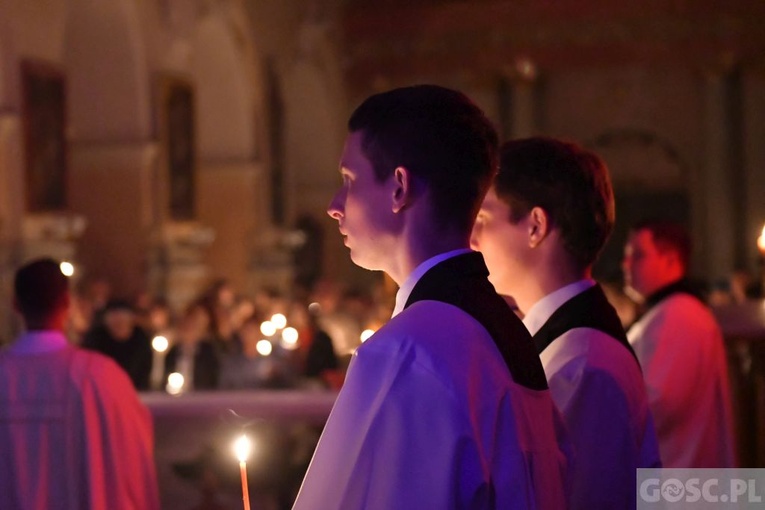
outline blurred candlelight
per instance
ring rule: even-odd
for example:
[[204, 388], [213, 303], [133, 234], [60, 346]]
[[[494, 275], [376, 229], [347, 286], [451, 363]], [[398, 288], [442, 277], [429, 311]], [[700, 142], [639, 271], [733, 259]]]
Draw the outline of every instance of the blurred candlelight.
[[250, 453], [251, 447], [251, 443], [246, 435], [242, 435], [235, 441], [234, 446], [235, 455], [239, 461], [242, 487], [243, 501], [245, 510], [250, 510], [248, 486], [246, 471], [246, 461]]
[[291, 350], [296, 349], [298, 345], [299, 333], [294, 327], [288, 327], [283, 330], [282, 335], [282, 340], [281, 345], [286, 349]]
[[168, 348], [169, 344], [168, 340], [165, 336], [157, 335], [152, 340], [152, 346], [155, 351], [159, 353], [164, 353]]
[[763, 226], [761, 234], [757, 240], [757, 245], [761, 255], [765, 257], [765, 226]]
[[256, 351], [263, 356], [268, 356], [272, 353], [273, 347], [270, 341], [266, 340], [267, 339], [262, 339], [257, 342], [256, 347]]
[[366, 329], [361, 333], [360, 337], [360, 341], [363, 343], [375, 333], [375, 331], [371, 329]]
[[266, 336], [273, 336], [276, 332], [276, 326], [270, 321], [266, 321], [262, 323], [260, 327], [260, 331]]
[[172, 372], [174, 373], [169, 374], [166, 389], [167, 392], [172, 395], [177, 395], [181, 393], [183, 389], [184, 381], [183, 375], [177, 372]]
[[152, 367], [150, 375], [150, 381], [152, 389], [161, 389], [162, 382], [164, 374], [164, 361], [169, 345], [169, 340], [164, 335], [157, 335], [153, 337], [151, 345], [153, 350], [152, 357]]
[[68, 277], [69, 277], [73, 276], [74, 272], [74, 265], [71, 263], [67, 261], [62, 261], [60, 264], [60, 269], [63, 274]]
[[282, 329], [286, 326], [287, 322], [285, 315], [284, 315], [280, 313], [276, 313], [278, 314], [275, 314], [271, 317], [270, 321], [276, 328], [277, 329]]

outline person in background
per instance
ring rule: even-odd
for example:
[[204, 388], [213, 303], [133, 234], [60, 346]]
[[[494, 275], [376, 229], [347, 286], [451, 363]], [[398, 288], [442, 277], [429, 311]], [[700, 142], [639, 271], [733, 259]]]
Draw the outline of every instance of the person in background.
[[14, 282], [14, 307], [23, 319], [26, 331], [0, 353], [0, 508], [19, 510], [103, 510], [159, 509], [158, 491], [153, 454], [153, 437], [151, 417], [124, 371], [111, 358], [70, 345], [63, 333], [67, 323], [70, 298], [67, 278], [61, 273], [58, 263], [50, 259], [38, 259], [25, 265], [17, 271]]
[[395, 89], [366, 99], [352, 114], [340, 165], [342, 183], [327, 211], [336, 220], [353, 263], [367, 269], [385, 271], [399, 286], [393, 318], [357, 349], [294, 505], [295, 510], [378, 509], [556, 509], [565, 508], [565, 456], [558, 445], [555, 411], [539, 359], [521, 322], [491, 286], [482, 256], [469, 249], [470, 230], [497, 165], [497, 134], [483, 112], [463, 94], [433, 84]]
[[310, 382], [316, 383], [325, 388], [339, 390], [342, 385], [344, 375], [340, 369], [340, 364], [334, 349], [332, 339], [319, 325], [316, 315], [304, 301], [296, 300], [290, 305], [289, 318], [290, 324], [295, 327], [299, 334], [298, 348], [294, 351], [297, 357], [296, 362], [299, 366], [302, 376]]
[[85, 336], [82, 344], [84, 348], [100, 352], [114, 359], [127, 373], [138, 391], [148, 390], [150, 386], [150, 377], [153, 359], [153, 353], [149, 336], [137, 323], [133, 308], [127, 301], [115, 299], [108, 302], [103, 312], [103, 318], [100, 324], [96, 324]]
[[209, 326], [210, 318], [207, 310], [201, 304], [192, 304], [180, 320], [174, 336], [174, 344], [168, 351], [164, 360], [165, 368], [164, 380], [166, 385], [170, 373], [180, 373], [184, 378], [183, 391], [198, 390], [212, 390], [218, 388], [220, 377], [221, 354], [209, 336]]
[[500, 170], [478, 214], [472, 237], [472, 246], [484, 254], [490, 274], [489, 278], [499, 293], [512, 296], [519, 307], [541, 359], [554, 401], [562, 413], [574, 451], [571, 509], [630, 509], [636, 506], [636, 468], [660, 467], [658, 446], [641, 370], [616, 311], [608, 302], [602, 288], [591, 278], [592, 266], [613, 228], [615, 217], [614, 199], [607, 167], [597, 155], [577, 145], [550, 138], [537, 137], [507, 142], [500, 150]]
[[668, 221], [649, 220], [633, 226], [624, 251], [623, 268], [627, 292], [641, 304], [642, 314], [626, 333], [642, 366], [650, 405], [654, 416], [663, 465], [670, 468], [726, 468], [735, 466], [731, 402], [725, 349], [721, 332], [711, 312], [687, 280], [691, 248], [690, 238], [682, 226]]

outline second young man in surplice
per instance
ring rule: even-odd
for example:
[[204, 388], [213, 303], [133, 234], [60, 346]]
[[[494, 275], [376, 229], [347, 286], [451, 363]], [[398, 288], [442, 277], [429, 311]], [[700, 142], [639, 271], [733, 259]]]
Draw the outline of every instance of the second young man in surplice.
[[472, 246], [482, 252], [490, 272], [490, 279], [499, 293], [511, 296], [519, 307], [541, 358], [553, 399], [563, 415], [574, 452], [571, 509], [618, 509], [635, 508], [636, 468], [660, 466], [658, 448], [640, 366], [629, 344], [617, 314], [591, 276], [591, 268], [613, 227], [615, 215], [613, 195], [607, 168], [596, 155], [576, 145], [547, 138], [533, 138], [509, 142], [502, 147], [500, 169], [479, 213], [472, 236]]

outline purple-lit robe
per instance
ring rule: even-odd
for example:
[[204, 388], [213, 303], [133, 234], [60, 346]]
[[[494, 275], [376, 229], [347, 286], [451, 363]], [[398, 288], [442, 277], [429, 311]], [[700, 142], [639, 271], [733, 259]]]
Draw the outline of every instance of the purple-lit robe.
[[0, 351], [0, 508], [19, 510], [65, 509], [154, 510], [160, 508], [153, 454], [153, 434], [150, 414], [139, 400], [128, 376], [113, 360], [99, 354], [63, 345], [53, 351], [33, 353], [18, 353], [11, 350]]
[[[523, 321], [538, 343], [545, 336], [551, 341], [542, 351], [540, 355], [554, 402], [562, 414], [574, 455], [571, 471], [572, 490], [571, 510], [601, 510], [634, 509], [636, 505], [636, 469], [661, 467], [659, 449], [640, 367], [626, 345], [625, 335], [615, 311], [607, 302], [605, 296], [592, 280], [581, 280], [550, 293], [532, 306]], [[581, 314], [591, 314], [592, 320], [583, 322]], [[566, 326], [547, 329], [556, 322]], [[602, 329], [584, 326], [589, 323]], [[579, 299], [580, 306], [573, 305]]]
[[396, 316], [356, 351], [343, 388], [327, 423], [294, 507], [298, 510], [361, 509], [555, 509], [565, 508], [564, 481], [566, 460], [556, 440], [557, 415], [548, 390], [533, 390], [515, 383], [490, 335], [477, 321], [457, 307], [436, 301], [418, 301]]

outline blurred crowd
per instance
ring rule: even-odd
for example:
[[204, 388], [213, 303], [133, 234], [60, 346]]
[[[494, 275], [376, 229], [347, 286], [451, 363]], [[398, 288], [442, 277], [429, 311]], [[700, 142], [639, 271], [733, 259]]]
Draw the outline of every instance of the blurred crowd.
[[390, 316], [391, 299], [343, 287], [336, 282], [320, 281], [311, 292], [302, 292], [287, 296], [271, 289], [261, 289], [252, 296], [238, 295], [230, 281], [221, 279], [214, 282], [181, 311], [173, 310], [165, 299], [142, 293], [129, 299], [114, 296], [108, 281], [96, 279], [79, 284], [73, 298], [69, 336], [72, 342], [110, 356], [128, 373], [136, 388], [141, 391], [160, 390], [173, 394], [203, 390], [225, 390], [307, 388], [340, 389], [352, 353], [365, 337]]

